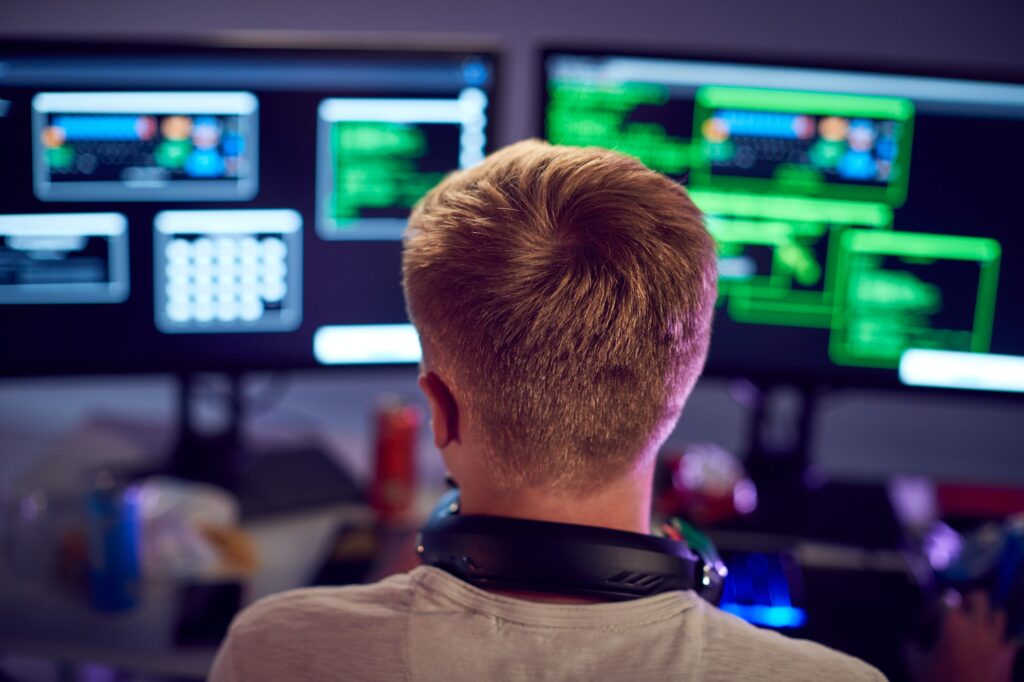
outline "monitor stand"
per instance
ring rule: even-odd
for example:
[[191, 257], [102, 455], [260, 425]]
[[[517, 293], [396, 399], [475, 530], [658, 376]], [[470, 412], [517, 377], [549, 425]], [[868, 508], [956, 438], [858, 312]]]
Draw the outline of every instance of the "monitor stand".
[[290, 448], [260, 448], [245, 438], [246, 403], [240, 374], [229, 374], [224, 377], [226, 389], [216, 396], [221, 413], [220, 428], [203, 429], [196, 418], [197, 396], [201, 380], [197, 375], [183, 374], [178, 376], [178, 433], [165, 473], [185, 479], [213, 483], [231, 491], [239, 500], [242, 517], [247, 519], [300, 511], [314, 507], [363, 500], [363, 493], [351, 477], [330, 455], [326, 449], [314, 443]]
[[815, 386], [769, 385], [745, 384], [743, 397], [750, 410], [747, 469], [758, 490], [757, 511], [737, 522], [742, 529], [866, 547], [892, 548], [903, 545], [904, 536], [884, 484], [830, 481], [821, 469], [814, 464], [812, 448], [817, 409], [825, 392], [823, 388]]

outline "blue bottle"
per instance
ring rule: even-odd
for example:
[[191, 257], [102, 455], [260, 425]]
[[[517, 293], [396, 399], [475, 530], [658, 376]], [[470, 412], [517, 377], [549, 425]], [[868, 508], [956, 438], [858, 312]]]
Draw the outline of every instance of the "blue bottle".
[[118, 485], [109, 473], [104, 472], [97, 476], [95, 484], [87, 498], [87, 518], [89, 549], [89, 574], [92, 605], [99, 611], [113, 612], [130, 610], [137, 605], [139, 596], [140, 561], [139, 554], [139, 497], [137, 488]]

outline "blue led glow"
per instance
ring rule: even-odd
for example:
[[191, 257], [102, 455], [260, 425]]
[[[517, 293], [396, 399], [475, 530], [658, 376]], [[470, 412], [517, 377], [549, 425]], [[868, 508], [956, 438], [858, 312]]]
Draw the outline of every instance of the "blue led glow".
[[139, 134], [136, 127], [138, 116], [134, 115], [80, 116], [68, 115], [54, 117], [53, 126], [62, 129], [66, 140], [93, 140], [134, 141], [139, 139]]
[[222, 143], [222, 146], [225, 156], [239, 156], [243, 154], [245, 150], [245, 140], [242, 136], [235, 134], [229, 134], [224, 136]]
[[793, 606], [790, 582], [786, 572], [784, 556], [776, 553], [756, 553], [738, 553], [728, 558], [729, 576], [724, 585], [721, 609], [756, 625], [774, 628], [790, 628], [802, 626], [806, 621], [805, 610]]
[[839, 174], [844, 178], [856, 180], [870, 180], [876, 175], [876, 166], [873, 158], [868, 152], [850, 150], [845, 153], [839, 162], [838, 169]]
[[464, 82], [470, 86], [485, 86], [488, 78], [488, 68], [480, 61], [476, 59], [469, 59], [464, 62], [462, 70]]
[[776, 628], [791, 628], [800, 627], [806, 623], [806, 612], [802, 609], [790, 606], [772, 606], [739, 604], [731, 603], [727, 604], [722, 603], [721, 610], [731, 613], [754, 625]]
[[214, 178], [223, 175], [225, 167], [223, 159], [216, 151], [207, 149], [206, 150], [198, 149], [192, 152], [187, 159], [185, 165], [185, 170], [188, 175], [192, 177], [207, 178]]
[[751, 136], [775, 138], [794, 139], [798, 137], [795, 123], [797, 114], [753, 111], [723, 110], [716, 112], [715, 117], [725, 122], [731, 135], [738, 136]]

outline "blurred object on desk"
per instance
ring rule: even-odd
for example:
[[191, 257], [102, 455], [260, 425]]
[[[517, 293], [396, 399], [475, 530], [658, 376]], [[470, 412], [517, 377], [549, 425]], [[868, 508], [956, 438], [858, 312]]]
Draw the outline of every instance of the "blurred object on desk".
[[[132, 675], [162, 679], [204, 679], [216, 652], [216, 640], [240, 606], [278, 592], [307, 585], [328, 550], [334, 531], [346, 522], [374, 527], [374, 515], [365, 503], [333, 498], [329, 504], [239, 520], [236, 501], [221, 490], [174, 479], [137, 479], [143, 488], [158, 483], [159, 503], [141, 516], [171, 535], [160, 539], [160, 561], [170, 552], [188, 549], [162, 568], [142, 563], [139, 599], [135, 608], [117, 613], [98, 612], [90, 605], [87, 572], [86, 496], [97, 472], [157, 471], [170, 442], [168, 425], [144, 420], [96, 417], [83, 420], [75, 428], [53, 435], [50, 445], [14, 474], [4, 471], [0, 520], [0, 651], [13, 656], [39, 656], [72, 665], [91, 663], [108, 665]], [[260, 422], [260, 443], [272, 444], [307, 440], [298, 430]], [[368, 446], [352, 438], [353, 431], [326, 431], [338, 444], [332, 451], [341, 459], [345, 453], [367, 452]], [[368, 480], [371, 469], [370, 457], [351, 457], [342, 463]], [[140, 548], [145, 553], [149, 535], [143, 527]], [[358, 420], [359, 433], [366, 437], [364, 418]]]
[[50, 495], [42, 489], [37, 489], [8, 501], [2, 513], [2, 523], [3, 557], [5, 562], [20, 578], [35, 579], [52, 576], [55, 572], [54, 549], [57, 532], [54, 526], [52, 501]]
[[1024, 488], [1018, 487], [983, 485], [973, 485], [949, 482], [941, 482], [936, 485], [937, 503], [943, 515], [949, 517], [983, 519], [1002, 519], [1012, 515], [1024, 513]]
[[698, 524], [712, 524], [732, 519], [753, 512], [759, 503], [757, 489], [737, 457], [713, 443], [699, 443], [688, 446], [681, 454], [667, 454], [662, 458], [656, 495], [656, 511], [667, 516], [678, 515]]
[[87, 518], [87, 490], [83, 488], [75, 492], [37, 488], [6, 501], [0, 516], [0, 538], [2, 542], [0, 564], [11, 580], [20, 584], [61, 593], [66, 590], [65, 596], [83, 601], [90, 588], [90, 546], [86, 532]]
[[173, 639], [177, 646], [216, 646], [226, 633], [231, 621], [243, 604], [248, 580], [259, 568], [259, 556], [253, 540], [240, 528], [239, 502], [230, 493], [213, 485], [185, 481], [163, 476], [148, 478], [139, 485], [143, 531], [143, 563], [147, 580], [168, 581], [177, 585], [178, 600]]
[[951, 587], [963, 594], [978, 590], [985, 593], [993, 608], [1005, 612], [1006, 624], [1006, 635], [1011, 638], [1024, 638], [1024, 515], [1017, 515], [1001, 523], [989, 523], [966, 535], [959, 551], [945, 567], [936, 572], [941, 585]]
[[104, 612], [119, 612], [135, 608], [140, 597], [140, 501], [139, 486], [119, 480], [111, 471], [101, 470], [96, 475], [87, 497], [86, 527], [91, 603], [96, 610]]
[[384, 395], [379, 401], [375, 416], [376, 439], [375, 444], [375, 469], [370, 491], [371, 505], [382, 523], [400, 523], [407, 519], [412, 510], [416, 492], [416, 446], [422, 415], [420, 407], [397, 395]]
[[142, 551], [144, 571], [147, 578], [160, 579], [193, 579], [216, 580], [227, 578], [244, 578], [255, 572], [259, 564], [258, 554], [251, 541], [239, 529], [239, 505], [236, 499], [224, 490], [209, 484], [195, 483], [162, 476], [147, 479], [139, 485], [143, 533]]

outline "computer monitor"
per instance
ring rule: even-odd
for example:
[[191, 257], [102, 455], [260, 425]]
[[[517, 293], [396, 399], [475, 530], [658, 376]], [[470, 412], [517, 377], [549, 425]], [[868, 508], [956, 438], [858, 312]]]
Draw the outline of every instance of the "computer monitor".
[[448, 172], [478, 163], [494, 146], [497, 54], [487, 46], [356, 48], [320, 41], [264, 45], [220, 35], [193, 42], [0, 41], [0, 352], [0, 375], [272, 369], [417, 361], [420, 356], [416, 336], [407, 321], [400, 284], [400, 238], [411, 206]]
[[548, 140], [562, 144], [609, 147], [631, 155], [686, 185], [719, 245], [719, 298], [708, 371], [713, 374], [808, 384], [933, 387], [1024, 392], [1024, 237], [1019, 196], [1024, 183], [1024, 85], [1007, 79], [946, 77], [717, 58], [669, 57], [610, 51], [548, 49], [543, 52], [541, 129]]

